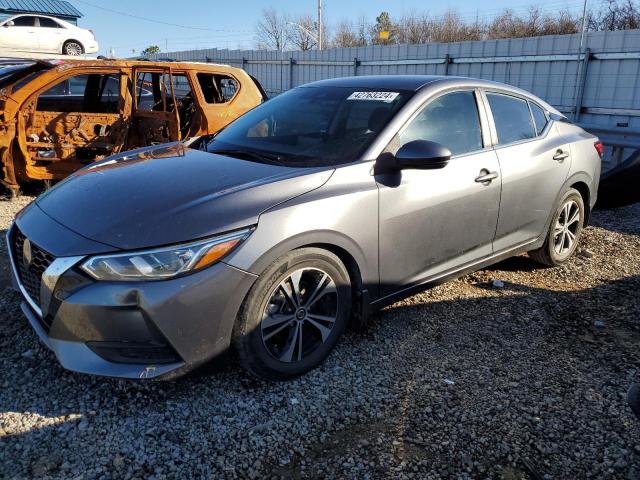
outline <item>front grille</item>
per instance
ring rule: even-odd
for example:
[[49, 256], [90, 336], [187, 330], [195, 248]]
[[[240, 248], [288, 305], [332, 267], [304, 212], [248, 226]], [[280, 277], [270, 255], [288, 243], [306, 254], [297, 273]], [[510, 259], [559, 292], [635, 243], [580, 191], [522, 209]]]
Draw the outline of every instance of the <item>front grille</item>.
[[31, 299], [36, 305], [40, 305], [40, 290], [43, 273], [54, 260], [56, 258], [36, 245], [30, 242], [31, 250], [31, 262], [25, 262], [25, 252], [24, 245], [26, 238], [16, 226], [12, 232], [13, 242], [13, 254], [16, 270], [18, 274], [19, 280]]

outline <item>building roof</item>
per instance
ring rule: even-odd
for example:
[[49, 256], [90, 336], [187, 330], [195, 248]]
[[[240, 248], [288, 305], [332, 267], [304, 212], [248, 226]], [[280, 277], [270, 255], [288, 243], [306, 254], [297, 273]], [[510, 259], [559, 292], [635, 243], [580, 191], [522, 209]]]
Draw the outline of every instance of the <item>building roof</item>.
[[57, 16], [78, 18], [84, 15], [68, 2], [61, 0], [0, 0], [0, 10], [4, 10], [19, 13], [25, 12], [32, 13], [49, 14], [47, 15]]

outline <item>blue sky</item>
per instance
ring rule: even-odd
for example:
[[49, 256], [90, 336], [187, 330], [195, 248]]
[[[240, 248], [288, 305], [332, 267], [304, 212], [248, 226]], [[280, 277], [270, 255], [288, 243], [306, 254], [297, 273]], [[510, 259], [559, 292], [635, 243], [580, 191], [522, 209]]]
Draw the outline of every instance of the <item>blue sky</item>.
[[[85, 15], [79, 22], [80, 26], [94, 30], [101, 47], [101, 53], [108, 53], [112, 46], [118, 56], [133, 56], [147, 46], [155, 44], [170, 51], [203, 48], [251, 48], [255, 46], [254, 28], [262, 9], [268, 5], [294, 16], [307, 13], [316, 16], [317, 0], [273, 0], [269, 2], [254, 0], [111, 0], [107, 2], [99, 0], [68, 0]], [[448, 8], [456, 8], [465, 19], [496, 16], [503, 8], [509, 7], [523, 13], [530, 4], [537, 4], [545, 12], [551, 13], [565, 7], [575, 11], [580, 10], [581, 0], [494, 0], [490, 2], [479, 0], [454, 0], [450, 3], [428, 2], [417, 0], [325, 0], [325, 21], [330, 28], [344, 18], [355, 22], [363, 15], [372, 22], [382, 10], [389, 11], [392, 17], [399, 17], [405, 12], [414, 10], [438, 16]], [[184, 27], [165, 25], [123, 15], [107, 10], [113, 10], [168, 23], [183, 25]]]

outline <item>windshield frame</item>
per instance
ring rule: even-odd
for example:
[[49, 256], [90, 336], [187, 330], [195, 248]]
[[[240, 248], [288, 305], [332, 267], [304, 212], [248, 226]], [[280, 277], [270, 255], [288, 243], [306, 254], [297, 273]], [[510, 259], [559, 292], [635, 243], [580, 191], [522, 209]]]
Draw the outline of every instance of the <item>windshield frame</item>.
[[[249, 111], [209, 138], [204, 146], [207, 152], [212, 153], [223, 150], [225, 155], [231, 156], [232, 151], [243, 151], [247, 153], [244, 160], [249, 156], [255, 157], [248, 160], [290, 167], [335, 167], [341, 165], [361, 162], [365, 154], [394, 119], [415, 96], [416, 91], [404, 88], [382, 88], [373, 86], [347, 85], [304, 85], [290, 90]], [[255, 144], [230, 141], [249, 137], [240, 135], [244, 129], [244, 134], [267, 119], [269, 114], [265, 114], [263, 121], [255, 112], [273, 109], [274, 103], [278, 103], [282, 95], [302, 95], [298, 101], [302, 103], [312, 88], [316, 92], [322, 90], [328, 91], [327, 96], [333, 95], [330, 100], [336, 100], [335, 109], [328, 112], [328, 119], [330, 124], [337, 120], [344, 123], [343, 128], [337, 131], [340, 135], [304, 147], [305, 151], [317, 149], [318, 153], [313, 156], [293, 152], [257, 148]], [[376, 104], [380, 106], [393, 105], [389, 107], [388, 117], [382, 122], [382, 126], [376, 131], [360, 126], [370, 136], [360, 143], [354, 144], [354, 151], [344, 153], [337, 144], [341, 141], [350, 146], [354, 142], [348, 143], [347, 132], [346, 125], [350, 118], [352, 106], [347, 107], [349, 100], [355, 100], [354, 105]], [[390, 102], [349, 99], [355, 92], [388, 92], [397, 94]], [[297, 139], [295, 145], [300, 137], [322, 136], [326, 131], [319, 127], [317, 131], [312, 131], [299, 134], [284, 135], [280, 138], [292, 137]], [[324, 147], [339, 153], [336, 158], [327, 158], [328, 152], [321, 151]], [[226, 139], [227, 132], [237, 127], [239, 136]], [[332, 139], [335, 143], [333, 147], [327, 145]], [[256, 138], [276, 138], [277, 136], [265, 136]], [[254, 120], [254, 124], [246, 123]], [[291, 103], [286, 106], [291, 109]], [[271, 142], [274, 146], [279, 143]], [[281, 142], [282, 146], [289, 145]], [[338, 91], [342, 95], [335, 95]], [[341, 114], [344, 118], [338, 118]]]

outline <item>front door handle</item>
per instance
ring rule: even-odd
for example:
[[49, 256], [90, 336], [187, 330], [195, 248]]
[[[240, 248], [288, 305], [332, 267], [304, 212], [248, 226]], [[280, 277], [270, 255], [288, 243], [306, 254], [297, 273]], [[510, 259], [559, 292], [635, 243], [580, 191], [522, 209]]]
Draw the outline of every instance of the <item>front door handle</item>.
[[494, 179], [498, 178], [498, 173], [494, 171], [495, 172], [491, 172], [486, 169], [481, 170], [481, 175], [475, 178], [475, 182], [479, 183], [483, 183], [487, 184], [494, 180]]
[[558, 149], [553, 157], [554, 160], [561, 162], [565, 160], [565, 159], [569, 157], [569, 153], [568, 152], [564, 152], [562, 149]]

